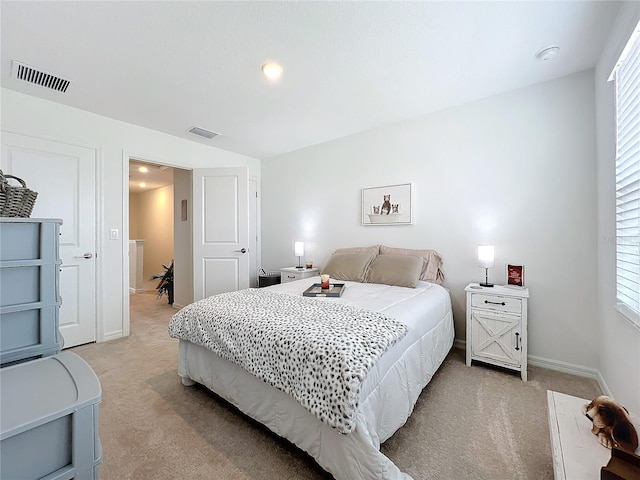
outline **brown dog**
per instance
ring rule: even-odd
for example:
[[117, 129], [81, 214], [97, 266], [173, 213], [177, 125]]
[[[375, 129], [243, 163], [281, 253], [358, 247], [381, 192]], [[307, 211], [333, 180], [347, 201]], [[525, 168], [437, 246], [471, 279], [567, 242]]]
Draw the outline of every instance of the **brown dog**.
[[597, 436], [602, 445], [610, 449], [614, 446], [632, 453], [638, 448], [638, 438], [637, 433], [630, 419], [627, 409], [608, 396], [602, 395], [597, 397], [589, 403], [583, 406], [583, 414], [593, 422], [591, 432]]

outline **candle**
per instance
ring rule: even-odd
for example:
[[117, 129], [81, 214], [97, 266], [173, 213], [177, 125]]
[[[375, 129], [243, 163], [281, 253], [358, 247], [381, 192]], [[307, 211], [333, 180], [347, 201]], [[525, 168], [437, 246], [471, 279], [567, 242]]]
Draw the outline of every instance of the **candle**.
[[330, 286], [330, 277], [328, 274], [325, 274], [321, 275], [321, 288], [324, 289], [328, 289]]

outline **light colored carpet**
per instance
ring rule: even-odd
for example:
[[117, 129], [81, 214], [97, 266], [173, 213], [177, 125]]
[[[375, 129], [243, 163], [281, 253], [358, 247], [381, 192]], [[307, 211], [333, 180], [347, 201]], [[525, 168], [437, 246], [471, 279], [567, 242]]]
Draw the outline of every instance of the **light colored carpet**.
[[[101, 480], [144, 479], [272, 480], [276, 479], [307, 480], [331, 478], [306, 454], [240, 413], [202, 387], [183, 387], [177, 374], [177, 341], [168, 337], [166, 325], [176, 310], [152, 294], [132, 294], [131, 336], [101, 344], [90, 344], [70, 349], [88, 361], [100, 379], [102, 386], [102, 402], [100, 406], [100, 434], [103, 450]], [[584, 398], [593, 398], [600, 393], [596, 381], [535, 367], [529, 367], [529, 382], [521, 382], [519, 374], [479, 365], [466, 367], [463, 352], [454, 348], [422, 394], [409, 421], [382, 446], [382, 451], [414, 479], [465, 479], [484, 480], [553, 479], [545, 390], [549, 389]]]

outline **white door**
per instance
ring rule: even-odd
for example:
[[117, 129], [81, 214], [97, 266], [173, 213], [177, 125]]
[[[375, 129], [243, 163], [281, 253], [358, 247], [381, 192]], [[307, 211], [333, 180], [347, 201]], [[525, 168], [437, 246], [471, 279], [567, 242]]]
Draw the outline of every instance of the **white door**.
[[2, 159], [0, 166], [4, 172], [22, 178], [31, 190], [38, 192], [31, 218], [61, 218], [60, 256], [62, 261], [60, 277], [60, 294], [62, 301], [60, 312], [60, 330], [64, 340], [64, 348], [96, 341], [96, 227], [95, 188], [96, 152], [92, 149], [26, 136], [2, 132]]
[[249, 287], [249, 223], [248, 168], [219, 168], [215, 169], [193, 169], [193, 249], [194, 301], [213, 295]]

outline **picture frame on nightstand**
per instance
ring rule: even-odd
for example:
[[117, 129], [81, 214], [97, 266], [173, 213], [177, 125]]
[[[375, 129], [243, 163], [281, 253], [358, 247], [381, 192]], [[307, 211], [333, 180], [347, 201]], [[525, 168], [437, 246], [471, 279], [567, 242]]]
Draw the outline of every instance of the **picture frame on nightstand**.
[[507, 285], [517, 287], [524, 287], [524, 265], [517, 265], [507, 264]]

